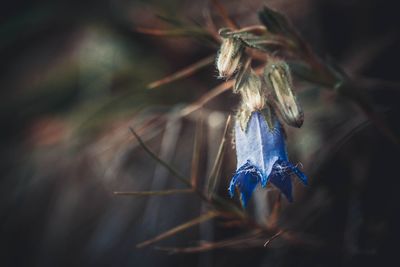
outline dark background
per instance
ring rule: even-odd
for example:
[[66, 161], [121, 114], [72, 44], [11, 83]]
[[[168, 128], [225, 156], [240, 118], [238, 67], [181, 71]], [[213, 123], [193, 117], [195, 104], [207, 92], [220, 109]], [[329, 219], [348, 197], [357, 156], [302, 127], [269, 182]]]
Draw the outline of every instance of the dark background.
[[[119, 197], [111, 193], [116, 190], [157, 190], [183, 187], [138, 147], [128, 130], [129, 125], [139, 129], [152, 149], [185, 174], [189, 176], [196, 117], [177, 118], [172, 115], [180, 107], [195, 100], [218, 83], [213, 65], [191, 77], [153, 90], [146, 89], [145, 85], [215, 52], [215, 48], [187, 38], [160, 38], [136, 33], [134, 27], [167, 28], [166, 23], [155, 16], [159, 14], [191, 23], [204, 23], [204, 11], [209, 5], [207, 1], [122, 1], [9, 1], [0, 7], [0, 175], [0, 266], [355, 266], [398, 265], [399, 213], [398, 197], [400, 148], [383, 136], [353, 103], [331, 91], [298, 81], [299, 96], [306, 115], [304, 127], [299, 130], [289, 130], [288, 150], [292, 158], [303, 163], [305, 171], [310, 178], [310, 186], [296, 188], [295, 203], [287, 206], [282, 224], [292, 226], [304, 235], [304, 244], [291, 244], [277, 240], [272, 248], [223, 249], [195, 254], [170, 254], [151, 248], [136, 249], [136, 244], [198, 215], [202, 208], [197, 197], [185, 195], [145, 198]], [[400, 120], [398, 64], [400, 60], [399, 16], [396, 1], [361, 0], [347, 1], [322, 0], [264, 1], [269, 6], [285, 14], [322, 59], [332, 58], [352, 77], [356, 77], [362, 88], [396, 134], [400, 132]], [[238, 99], [228, 91], [207, 104], [203, 114], [207, 123], [200, 174], [204, 176], [208, 172], [221, 136], [225, 118], [235, 107]], [[193, 228], [161, 242], [164, 246], [186, 246], [205, 239], [217, 240], [235, 233], [211, 222], [204, 227]], [[222, 1], [232, 17], [242, 25], [257, 24], [257, 11], [262, 8], [262, 1]], [[227, 153], [222, 175], [221, 189], [222, 195], [235, 167], [234, 152], [231, 147]], [[218, 27], [224, 24], [213, 9], [211, 13]]]

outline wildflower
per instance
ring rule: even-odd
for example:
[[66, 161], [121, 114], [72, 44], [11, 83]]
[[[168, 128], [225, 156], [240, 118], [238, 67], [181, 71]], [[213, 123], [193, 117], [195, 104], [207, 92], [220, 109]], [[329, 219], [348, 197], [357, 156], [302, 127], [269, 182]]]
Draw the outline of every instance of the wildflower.
[[264, 78], [269, 88], [273, 89], [273, 93], [276, 102], [278, 111], [283, 119], [288, 125], [299, 128], [302, 126], [304, 119], [304, 114], [301, 107], [297, 101], [296, 97], [292, 89], [292, 81], [290, 72], [289, 67], [284, 61], [278, 60], [270, 60], [264, 70]]
[[223, 38], [221, 46], [216, 59], [216, 65], [219, 72], [219, 77], [224, 78], [228, 78], [232, 76], [235, 72], [238, 67], [239, 67], [244, 48], [242, 41], [237, 38]]
[[240, 192], [241, 204], [245, 207], [255, 188], [259, 183], [264, 188], [269, 181], [283, 193], [289, 201], [292, 201], [292, 190], [291, 175], [296, 174], [303, 184], [307, 184], [307, 178], [297, 167], [288, 161], [282, 125], [272, 112], [271, 117], [273, 127], [269, 127], [263, 115], [259, 110], [252, 113], [246, 129], [242, 129], [239, 122], [236, 120], [235, 131], [235, 136], [237, 159], [237, 170], [230, 183], [229, 190], [230, 196], [234, 197], [236, 186]]

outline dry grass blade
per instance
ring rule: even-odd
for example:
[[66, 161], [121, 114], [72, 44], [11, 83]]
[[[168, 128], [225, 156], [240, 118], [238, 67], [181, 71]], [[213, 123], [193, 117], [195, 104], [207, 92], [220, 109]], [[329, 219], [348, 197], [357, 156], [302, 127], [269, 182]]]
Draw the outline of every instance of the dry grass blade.
[[271, 242], [285, 232], [283, 230], [279, 230], [279, 231], [264, 243], [264, 247], [267, 247]]
[[221, 248], [225, 248], [229, 247], [233, 248], [238, 247], [245, 247], [254, 246], [254, 242], [260, 245], [258, 239], [262, 234], [260, 230], [240, 237], [228, 239], [216, 242], [202, 242], [201, 245], [192, 247], [181, 247], [183, 248], [175, 247], [156, 247], [156, 249], [166, 251], [170, 253], [195, 253], [208, 251]]
[[150, 150], [142, 140], [138, 134], [130, 127], [131, 128], [129, 128], [131, 132], [137, 140], [141, 146], [150, 156], [167, 169], [178, 179], [185, 184], [190, 187], [191, 187], [191, 183], [182, 175], [171, 166], [167, 163], [158, 157], [155, 153]]
[[[188, 105], [180, 111], [180, 116], [184, 117], [195, 111], [196, 111], [202, 107], [208, 102], [226, 91], [227, 91], [232, 88], [235, 82], [235, 80], [229, 80], [215, 87], [206, 93], [196, 101]], [[261, 74], [263, 70], [263, 66], [256, 68], [255, 71], [257, 74]]]
[[182, 116], [186, 116], [195, 111], [199, 109], [203, 106], [208, 102], [219, 95], [228, 90], [234, 85], [234, 80], [230, 80], [230, 81], [225, 82], [215, 87], [208, 92], [206, 93], [196, 101], [187, 106], [181, 110], [180, 115]]
[[267, 228], [270, 229], [276, 229], [278, 224], [278, 222], [281, 206], [281, 194], [277, 194], [277, 197], [275, 203], [274, 203], [272, 211], [267, 221]]
[[217, 10], [219, 14], [226, 24], [229, 27], [233, 29], [238, 29], [239, 27], [237, 23], [232, 19], [229, 17], [228, 13], [223, 5], [217, 0], [211, 0], [211, 2], [213, 5]]
[[267, 28], [265, 26], [261, 25], [250, 25], [252, 26], [247, 26], [240, 29], [234, 32], [236, 33], [245, 32], [249, 32], [258, 33], [262, 34], [267, 32]]
[[217, 195], [214, 195], [212, 200], [214, 201], [217, 206], [221, 208], [221, 210], [228, 212], [229, 212], [236, 217], [241, 219], [243, 220], [247, 220], [248, 218], [246, 212], [242, 209], [237, 206], [233, 203]]
[[203, 14], [206, 28], [216, 41], [219, 42], [221, 41], [218, 32], [218, 30], [215, 24], [211, 15], [210, 7], [208, 4], [204, 10], [203, 9]]
[[198, 122], [196, 127], [196, 131], [194, 139], [194, 145], [192, 158], [191, 171], [191, 183], [193, 188], [197, 188], [199, 176], [198, 173], [199, 169], [200, 155], [201, 148], [203, 144], [203, 120], [201, 116]]
[[226, 122], [222, 138], [217, 154], [216, 159], [212, 168], [210, 175], [208, 179], [208, 187], [207, 185], [208, 191], [208, 197], [212, 198], [213, 195], [218, 185], [218, 179], [220, 175], [220, 172], [223, 160], [224, 153], [226, 145], [227, 138], [226, 137], [230, 124], [231, 119], [231, 115], [229, 115], [226, 121]]
[[172, 190], [154, 191], [117, 191], [113, 192], [114, 195], [127, 196], [161, 196], [177, 194], [186, 193], [192, 193], [194, 192], [193, 189], [170, 189]]
[[174, 235], [189, 228], [216, 217], [219, 216], [219, 213], [215, 211], [211, 211], [198, 217], [183, 224], [173, 228], [153, 238], [148, 240], [141, 243], [136, 246], [137, 248], [141, 248], [149, 245], [169, 237]]
[[149, 35], [158, 36], [168, 36], [170, 35], [170, 31], [166, 30], [158, 29], [154, 29], [139, 27], [135, 27], [137, 28], [132, 29], [136, 32]]
[[153, 89], [172, 82], [189, 76], [194, 74], [194, 73], [202, 68], [207, 66], [213, 63], [214, 61], [215, 56], [214, 54], [212, 55], [202, 59], [195, 63], [188, 66], [183, 69], [176, 72], [166, 77], [148, 84], [147, 87], [149, 89]]
[[136, 32], [148, 35], [163, 37], [190, 37], [194, 35], [200, 35], [209, 36], [208, 32], [205, 31], [199, 28], [176, 29], [156, 29], [140, 27], [137, 27], [132, 30]]

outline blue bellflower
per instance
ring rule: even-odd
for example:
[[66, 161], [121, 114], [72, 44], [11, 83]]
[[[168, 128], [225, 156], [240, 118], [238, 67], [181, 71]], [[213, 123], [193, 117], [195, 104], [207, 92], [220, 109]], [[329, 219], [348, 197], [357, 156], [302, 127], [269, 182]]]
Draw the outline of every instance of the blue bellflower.
[[240, 192], [241, 204], [245, 207], [255, 188], [260, 183], [262, 187], [265, 187], [269, 181], [283, 193], [290, 202], [293, 200], [292, 195], [292, 190], [291, 175], [294, 174], [307, 186], [307, 177], [294, 165], [288, 161], [288, 156], [286, 151], [285, 138], [281, 124], [274, 114], [272, 114], [272, 127], [270, 128], [267, 123], [263, 114], [258, 111], [254, 111], [251, 115], [245, 131], [240, 126], [239, 120], [235, 123], [235, 136], [237, 159], [237, 169], [230, 183], [229, 190], [230, 196], [234, 197], [236, 186]]

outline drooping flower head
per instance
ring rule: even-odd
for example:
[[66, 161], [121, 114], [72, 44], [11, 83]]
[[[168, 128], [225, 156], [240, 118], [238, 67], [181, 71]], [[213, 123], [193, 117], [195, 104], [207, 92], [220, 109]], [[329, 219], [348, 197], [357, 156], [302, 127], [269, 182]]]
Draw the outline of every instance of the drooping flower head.
[[235, 133], [237, 160], [237, 170], [230, 183], [229, 192], [232, 198], [235, 193], [235, 189], [239, 189], [242, 205], [246, 206], [249, 199], [258, 184], [265, 188], [269, 181], [283, 193], [292, 202], [292, 190], [291, 175], [295, 174], [303, 183], [307, 185], [307, 178], [296, 166], [289, 162], [287, 153], [282, 125], [276, 116], [274, 109], [277, 109], [278, 113], [288, 125], [300, 128], [305, 117], [292, 89], [292, 84], [289, 66], [282, 60], [269, 57], [268, 63], [264, 69], [263, 79], [251, 68], [251, 58], [244, 52], [245, 46], [250, 44], [245, 40], [248, 33], [237, 31], [233, 32], [225, 27], [218, 32], [223, 40], [216, 61], [216, 65], [219, 72], [219, 76], [228, 78], [235, 74], [235, 83], [232, 92], [240, 94], [242, 101], [236, 116]]
[[237, 170], [230, 183], [229, 192], [232, 198], [235, 193], [235, 188], [239, 189], [242, 206], [246, 207], [248, 200], [259, 183], [263, 188], [270, 182], [282, 192], [290, 202], [292, 199], [292, 188], [291, 177], [293, 173], [305, 184], [307, 184], [307, 178], [296, 166], [289, 162], [286, 150], [285, 139], [281, 123], [272, 112], [269, 117], [272, 126], [268, 125], [263, 112], [259, 111], [255, 111], [251, 113], [250, 118], [245, 128], [241, 127], [240, 121], [236, 119], [235, 130], [235, 137], [237, 160]]

